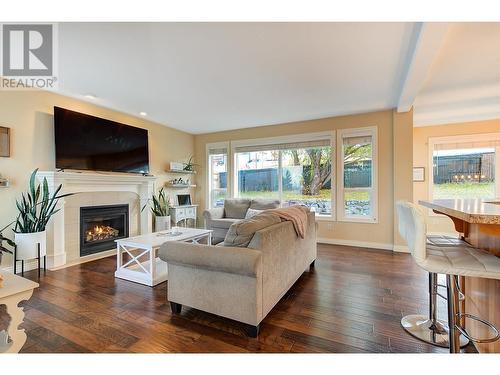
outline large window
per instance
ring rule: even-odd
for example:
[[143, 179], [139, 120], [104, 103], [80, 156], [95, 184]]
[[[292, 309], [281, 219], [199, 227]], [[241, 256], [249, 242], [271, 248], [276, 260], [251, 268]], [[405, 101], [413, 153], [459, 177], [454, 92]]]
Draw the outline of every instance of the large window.
[[213, 144], [207, 146], [208, 171], [209, 207], [213, 208], [218, 207], [223, 207], [224, 201], [227, 195], [228, 177], [228, 149], [227, 144]]
[[458, 136], [443, 138], [432, 138], [429, 143], [432, 154], [432, 169], [431, 190], [433, 199], [481, 198], [485, 199], [498, 197], [500, 193], [499, 183], [497, 174], [500, 166], [500, 133], [470, 136]]
[[277, 199], [282, 207], [300, 204], [308, 206], [323, 220], [337, 219], [343, 221], [374, 223], [378, 222], [377, 187], [377, 127], [343, 129], [336, 132], [313, 133], [261, 139], [239, 140], [221, 144], [207, 144], [208, 176], [208, 198], [210, 207], [222, 207], [225, 197]]
[[299, 204], [305, 204], [320, 215], [332, 216], [332, 208], [331, 180], [332, 172], [332, 157], [331, 137], [312, 141], [289, 143], [282, 143], [263, 145], [235, 146], [235, 196], [241, 197], [275, 199], [279, 200], [282, 206], [287, 206]]
[[373, 222], [377, 221], [377, 202], [376, 177], [376, 128], [362, 128], [364, 129], [342, 130], [338, 132], [338, 144], [340, 145], [338, 161], [339, 165], [339, 196], [341, 197], [338, 208], [339, 214], [339, 220], [350, 221], [360, 221]]

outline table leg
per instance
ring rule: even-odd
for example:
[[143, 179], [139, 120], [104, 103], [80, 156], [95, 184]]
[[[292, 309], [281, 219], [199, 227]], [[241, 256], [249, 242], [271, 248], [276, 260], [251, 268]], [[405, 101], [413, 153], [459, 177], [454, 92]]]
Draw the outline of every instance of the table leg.
[[208, 236], [207, 243], [208, 245], [212, 245], [212, 233], [210, 232]]
[[155, 260], [156, 258], [155, 253], [155, 249], [153, 248], [151, 248], [149, 252], [150, 254], [150, 269], [151, 287], [152, 285], [153, 287], [156, 274], [156, 264]]
[[19, 303], [24, 300], [28, 300], [32, 296], [33, 290], [29, 290], [24, 292], [9, 296], [1, 300], [1, 304], [5, 304], [7, 308], [7, 313], [10, 315], [11, 319], [7, 332], [12, 341], [11, 346], [7, 348], [6, 353], [18, 353], [26, 342], [27, 336], [24, 329], [18, 329], [19, 325], [23, 322], [25, 314], [22, 307], [18, 307]]
[[121, 268], [122, 264], [122, 255], [121, 248], [120, 244], [117, 244], [117, 270], [119, 270]]
[[40, 243], [37, 243], [37, 257], [38, 273], [38, 279], [40, 279], [41, 260], [40, 249]]

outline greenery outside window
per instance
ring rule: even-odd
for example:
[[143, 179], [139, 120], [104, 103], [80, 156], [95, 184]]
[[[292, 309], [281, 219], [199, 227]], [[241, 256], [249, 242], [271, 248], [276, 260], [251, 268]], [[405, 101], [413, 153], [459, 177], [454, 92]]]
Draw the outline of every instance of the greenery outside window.
[[319, 215], [331, 217], [333, 213], [332, 206], [332, 157], [331, 132], [316, 140], [298, 140], [294, 142], [263, 144], [237, 145], [234, 149], [235, 170], [234, 175], [234, 196], [239, 197], [278, 199], [283, 207], [299, 204], [304, 204], [308, 206]]
[[368, 128], [346, 129], [339, 130], [337, 142], [339, 146], [338, 167], [339, 172], [338, 183], [338, 220], [343, 221], [370, 222], [377, 222], [377, 200], [378, 196], [377, 189], [377, 178], [376, 127]]
[[500, 182], [498, 178], [500, 171], [500, 132], [491, 134], [483, 134], [434, 138], [429, 139], [430, 164], [432, 171], [430, 182], [430, 196], [434, 199], [490, 199], [500, 196]]

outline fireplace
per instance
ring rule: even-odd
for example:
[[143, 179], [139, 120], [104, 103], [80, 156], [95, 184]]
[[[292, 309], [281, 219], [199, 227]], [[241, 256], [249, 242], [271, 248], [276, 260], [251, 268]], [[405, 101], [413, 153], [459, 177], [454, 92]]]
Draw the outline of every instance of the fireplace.
[[80, 256], [84, 256], [94, 254], [103, 251], [113, 249], [115, 246], [114, 240], [129, 237], [129, 205], [108, 205], [104, 206], [80, 207]]

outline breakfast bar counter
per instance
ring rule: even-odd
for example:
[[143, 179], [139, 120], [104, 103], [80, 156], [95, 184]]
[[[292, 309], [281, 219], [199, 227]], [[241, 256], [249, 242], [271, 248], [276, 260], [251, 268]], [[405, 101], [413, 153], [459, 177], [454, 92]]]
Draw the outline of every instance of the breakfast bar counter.
[[[464, 240], [473, 246], [491, 252], [500, 258], [500, 199], [440, 199], [429, 201], [418, 201], [421, 205], [431, 209], [436, 213], [447, 216], [453, 221], [456, 231], [460, 233]], [[500, 329], [500, 280], [467, 277], [465, 281], [463, 291], [466, 296], [465, 301], [465, 312], [478, 316], [491, 322]], [[467, 320], [467, 330], [475, 337], [487, 337], [489, 333], [484, 328], [473, 321]], [[500, 340], [495, 343], [487, 344], [475, 344], [480, 352], [491, 352], [500, 353]]]

